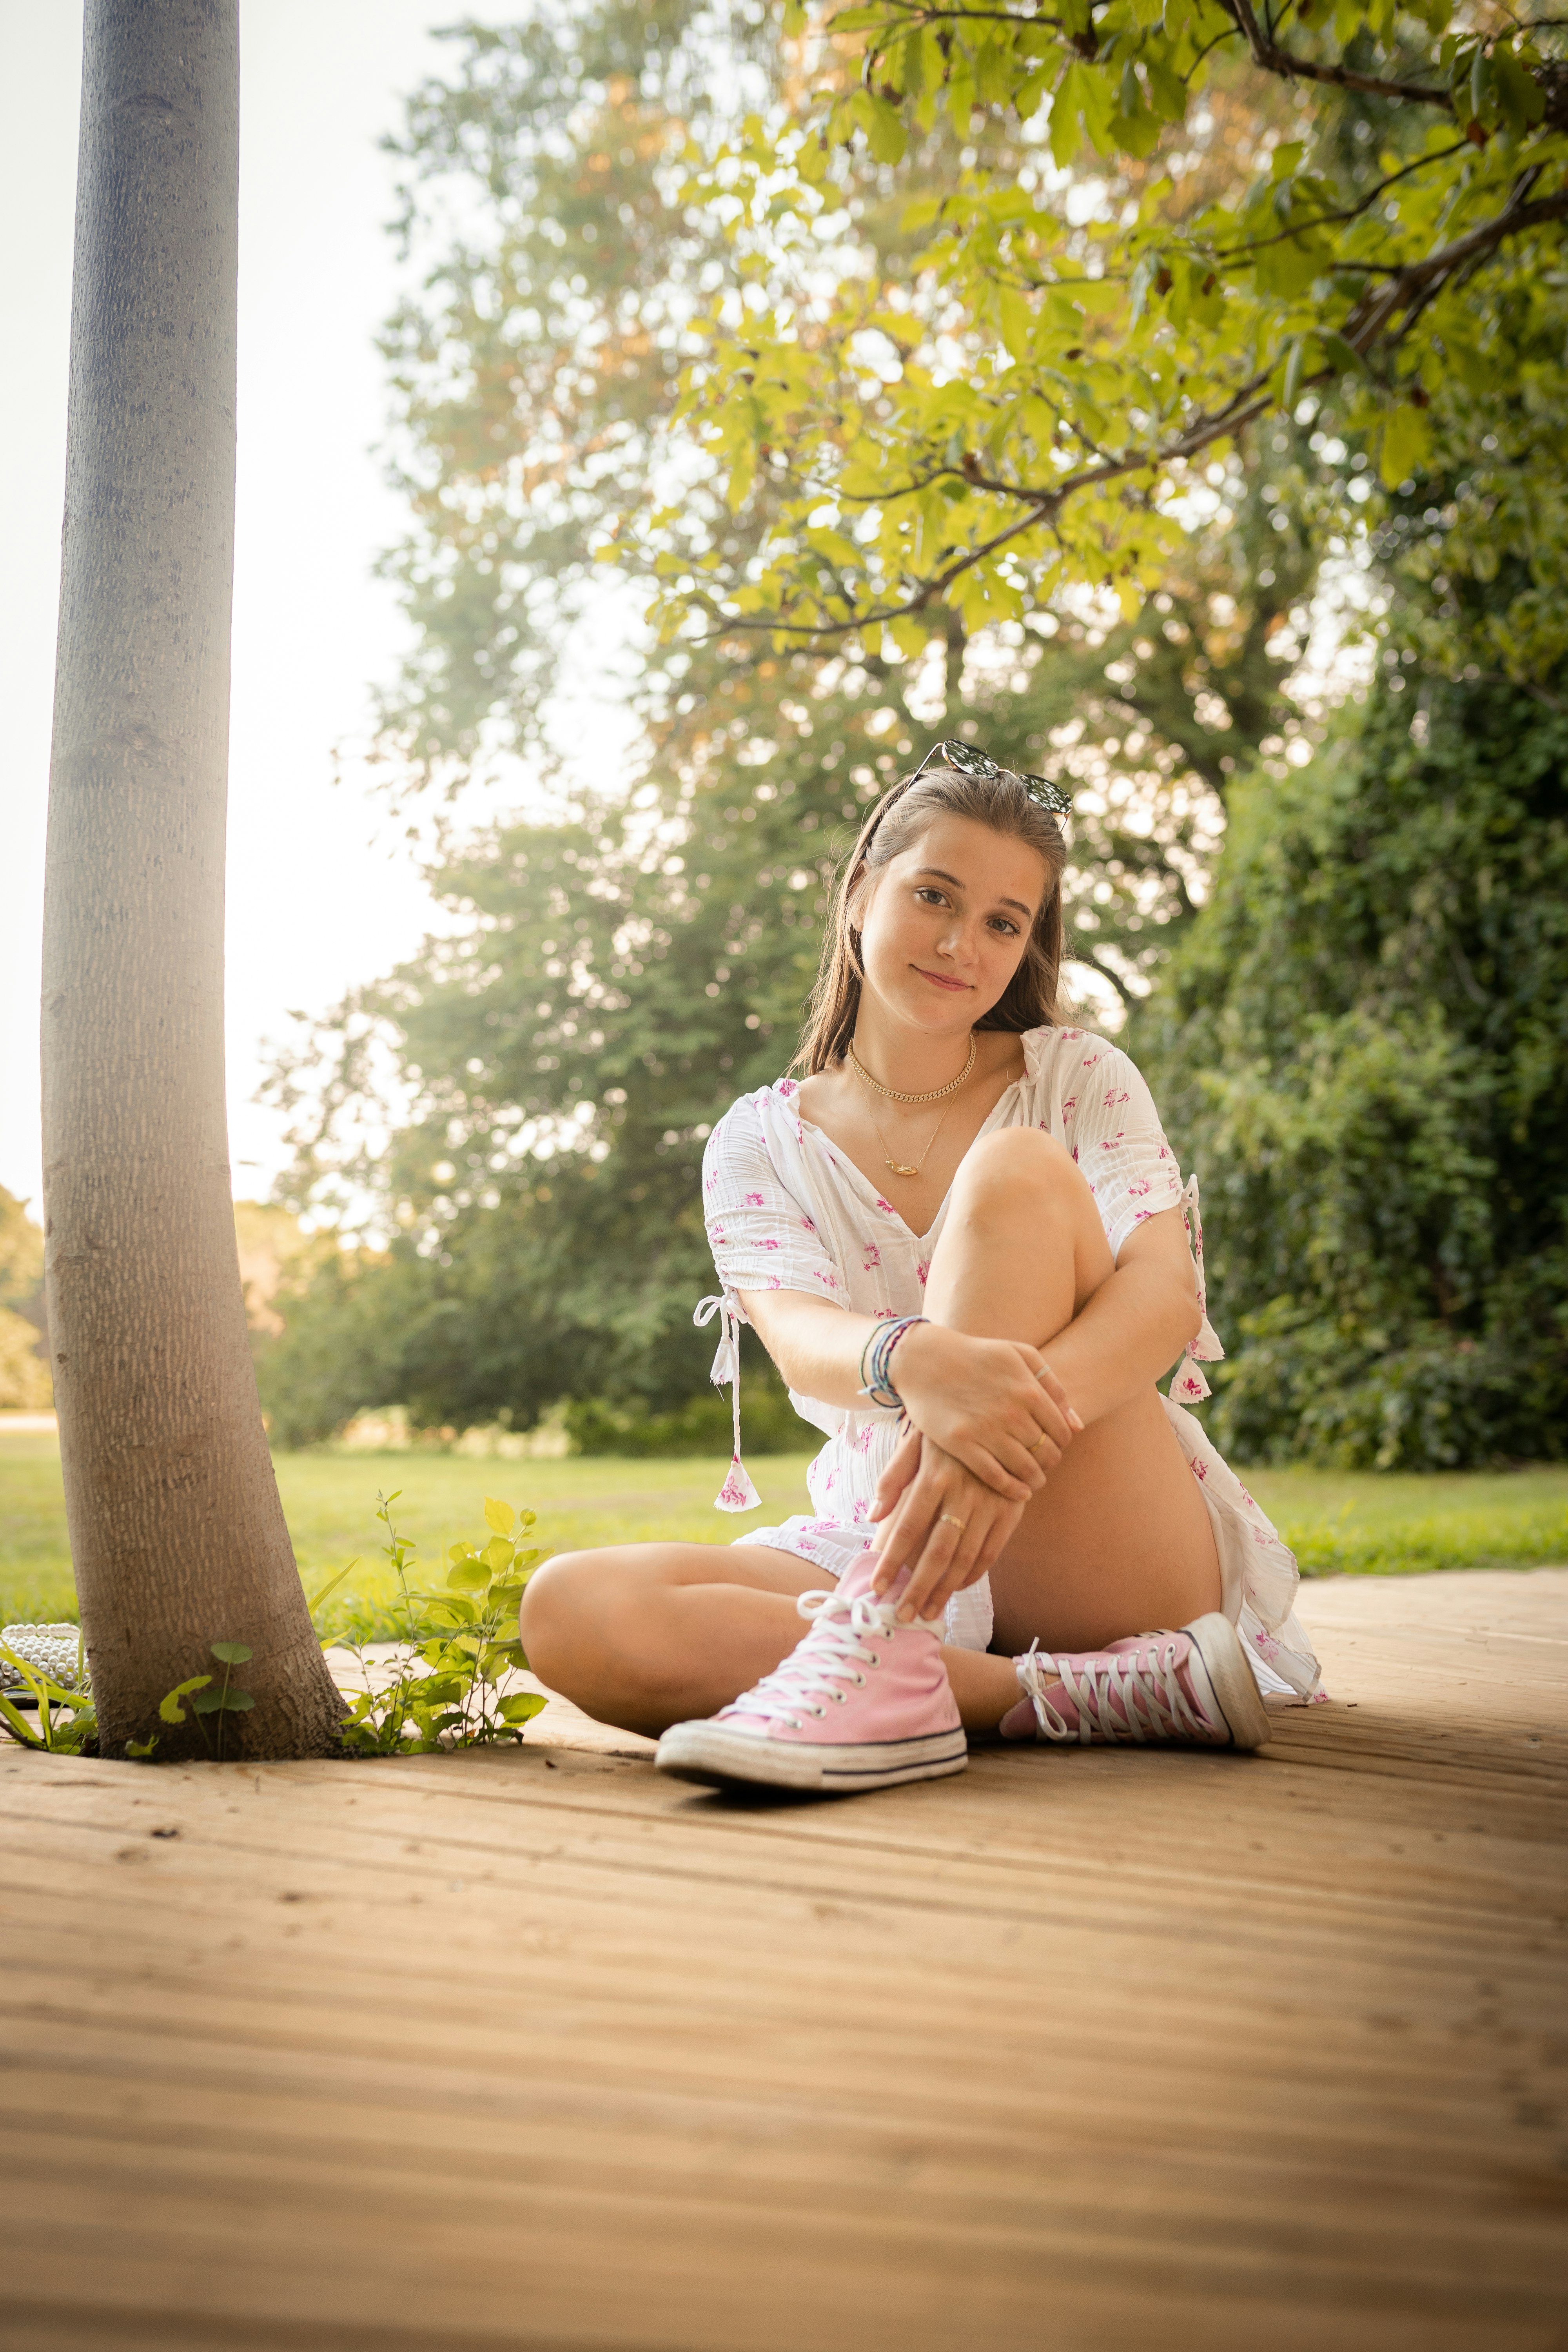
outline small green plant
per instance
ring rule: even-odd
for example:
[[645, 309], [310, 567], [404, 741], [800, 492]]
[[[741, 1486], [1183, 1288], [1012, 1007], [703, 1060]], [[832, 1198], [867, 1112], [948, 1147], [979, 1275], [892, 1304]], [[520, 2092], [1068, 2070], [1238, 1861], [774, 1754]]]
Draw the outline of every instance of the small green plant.
[[[361, 1754], [395, 1754], [521, 1739], [524, 1726], [546, 1703], [538, 1694], [502, 1689], [510, 1676], [528, 1666], [517, 1629], [518, 1610], [527, 1582], [542, 1554], [521, 1545], [536, 1517], [491, 1496], [484, 1500], [489, 1536], [482, 1548], [466, 1539], [449, 1546], [444, 1590], [422, 1591], [412, 1587], [408, 1571], [416, 1546], [395, 1528], [391, 1511], [402, 1490], [378, 1495], [376, 1516], [387, 1531], [384, 1550], [395, 1576], [399, 1598], [391, 1605], [396, 1642], [392, 1660], [374, 1655], [363, 1639], [337, 1643], [355, 1658], [366, 1687], [346, 1695], [350, 1712], [342, 1730], [345, 1748]], [[313, 1614], [342, 1579], [338, 1577], [315, 1597]]]
[[79, 1633], [76, 1688], [68, 1689], [6, 1644], [0, 1643], [0, 1657], [18, 1672], [37, 1706], [38, 1722], [36, 1729], [22, 1710], [0, 1691], [0, 1717], [18, 1742], [42, 1752], [79, 1755], [96, 1744], [97, 1719], [87, 1675], [84, 1647]]
[[[178, 1685], [160, 1701], [159, 1716], [165, 1724], [181, 1725], [188, 1719], [183, 1702], [188, 1699], [210, 1760], [224, 1762], [227, 1715], [249, 1711], [255, 1705], [253, 1695], [230, 1686], [233, 1667], [250, 1662], [254, 1652], [244, 1643], [225, 1642], [209, 1644], [210, 1654], [225, 1668], [220, 1688], [211, 1689], [215, 1677], [210, 1674], [198, 1675]], [[150, 1760], [158, 1746], [159, 1735], [153, 1734], [144, 1740], [127, 1741], [126, 1755], [133, 1760]], [[205, 1717], [217, 1716], [216, 1748], [208, 1734]]]

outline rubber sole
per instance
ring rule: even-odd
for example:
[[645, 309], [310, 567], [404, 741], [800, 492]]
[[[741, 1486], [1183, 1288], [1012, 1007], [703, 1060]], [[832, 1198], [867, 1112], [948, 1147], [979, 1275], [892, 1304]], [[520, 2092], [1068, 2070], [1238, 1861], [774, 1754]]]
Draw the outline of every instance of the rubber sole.
[[964, 1769], [969, 1757], [963, 1727], [914, 1739], [840, 1746], [785, 1743], [734, 1732], [708, 1720], [674, 1725], [660, 1739], [655, 1759], [657, 1769], [704, 1785], [763, 1785], [810, 1792], [848, 1794], [953, 1774]]
[[1271, 1722], [1237, 1633], [1228, 1619], [1217, 1612], [1202, 1616], [1182, 1629], [1190, 1636], [1202, 1660], [1217, 1706], [1230, 1729], [1233, 1746], [1247, 1751], [1263, 1744], [1272, 1736]]

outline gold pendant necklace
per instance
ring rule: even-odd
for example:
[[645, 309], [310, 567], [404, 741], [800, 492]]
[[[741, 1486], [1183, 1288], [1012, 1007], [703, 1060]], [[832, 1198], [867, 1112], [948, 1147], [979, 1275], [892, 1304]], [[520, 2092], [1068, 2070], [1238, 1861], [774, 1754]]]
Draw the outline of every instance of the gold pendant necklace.
[[893, 1158], [872, 1104], [867, 1105], [873, 1127], [882, 1147], [885, 1165], [896, 1177], [917, 1178], [941, 1134], [953, 1097], [970, 1076], [977, 1054], [977, 1035], [972, 1030], [968, 1055], [962, 1072], [945, 1086], [924, 1093], [907, 1093], [883, 1085], [866, 1069], [850, 1043], [847, 1055], [854, 1069], [870, 1089], [898, 1103], [912, 1105], [939, 1101], [944, 1104], [936, 1124], [914, 1163], [902, 1162]]
[[901, 1163], [892, 1158], [874, 1109], [870, 1113], [874, 1128], [882, 1145], [885, 1157], [884, 1163], [894, 1175], [906, 1178], [918, 1177], [924, 1160], [933, 1148], [952, 1105], [947, 1103], [943, 1108], [936, 1125], [914, 1164]]

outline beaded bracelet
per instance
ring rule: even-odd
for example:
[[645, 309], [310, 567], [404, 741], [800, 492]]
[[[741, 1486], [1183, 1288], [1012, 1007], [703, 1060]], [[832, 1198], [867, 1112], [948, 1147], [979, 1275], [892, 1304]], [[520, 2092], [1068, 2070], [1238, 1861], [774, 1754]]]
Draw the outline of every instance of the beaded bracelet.
[[861, 1393], [879, 1408], [902, 1411], [903, 1402], [890, 1377], [890, 1362], [894, 1348], [909, 1328], [930, 1320], [922, 1316], [913, 1315], [885, 1319], [877, 1326], [863, 1347], [860, 1363]]

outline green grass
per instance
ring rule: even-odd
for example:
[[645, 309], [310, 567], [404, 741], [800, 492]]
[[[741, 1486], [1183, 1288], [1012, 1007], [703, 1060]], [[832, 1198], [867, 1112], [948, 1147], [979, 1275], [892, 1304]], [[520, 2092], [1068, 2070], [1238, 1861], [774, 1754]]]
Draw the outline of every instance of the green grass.
[[[575, 1457], [552, 1460], [485, 1459], [428, 1452], [353, 1452], [279, 1455], [278, 1477], [301, 1570], [310, 1590], [356, 1555], [361, 1562], [331, 1606], [330, 1622], [373, 1622], [391, 1593], [389, 1574], [376, 1558], [383, 1532], [374, 1520], [376, 1489], [403, 1489], [395, 1515], [433, 1575], [439, 1549], [460, 1535], [483, 1539], [483, 1498], [488, 1492], [539, 1515], [534, 1540], [550, 1551], [624, 1541], [661, 1539], [722, 1543], [808, 1507], [805, 1480], [807, 1456], [761, 1456], [752, 1465], [765, 1497], [762, 1510], [743, 1517], [715, 1513], [711, 1501], [723, 1478], [724, 1462]], [[1251, 1472], [1247, 1481], [1310, 1575], [1403, 1573], [1464, 1568], [1519, 1567], [1568, 1559], [1568, 1468], [1541, 1467], [1500, 1474], [1447, 1474], [1425, 1477], [1295, 1470]], [[76, 1618], [56, 1441], [48, 1434], [0, 1431], [0, 1620]]]
[[[752, 1528], [810, 1508], [805, 1480], [809, 1455], [758, 1457], [752, 1467], [766, 1500], [752, 1515], [720, 1514], [711, 1507], [727, 1468], [726, 1462], [584, 1457], [536, 1460], [484, 1458], [426, 1451], [383, 1453], [357, 1450], [278, 1455], [277, 1476], [301, 1571], [311, 1591], [356, 1555], [362, 1562], [329, 1605], [327, 1622], [335, 1629], [352, 1616], [371, 1617], [394, 1593], [391, 1574], [376, 1558], [385, 1534], [374, 1517], [376, 1491], [403, 1490], [395, 1511], [399, 1530], [415, 1537], [432, 1577], [437, 1550], [459, 1536], [486, 1540], [483, 1499], [488, 1493], [539, 1515], [533, 1540], [551, 1551], [636, 1540], [729, 1542]], [[0, 1432], [0, 1621], [76, 1619], [77, 1610], [69, 1561], [57, 1442], [51, 1434]]]

